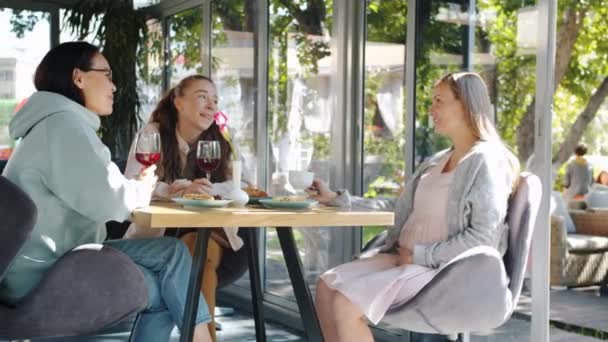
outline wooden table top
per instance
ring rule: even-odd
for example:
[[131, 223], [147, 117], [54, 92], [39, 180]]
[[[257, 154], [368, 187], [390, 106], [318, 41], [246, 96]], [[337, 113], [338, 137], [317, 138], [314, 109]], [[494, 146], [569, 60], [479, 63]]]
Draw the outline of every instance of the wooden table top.
[[144, 228], [187, 227], [198, 228], [230, 226], [243, 227], [317, 227], [340, 226], [362, 226], [375, 225], [388, 226], [394, 224], [394, 216], [393, 212], [345, 208], [340, 208], [321, 206], [305, 210], [271, 209], [250, 206], [242, 208], [229, 207], [221, 208], [185, 208], [175, 202], [154, 202], [148, 207], [136, 209], [131, 215], [131, 221]]

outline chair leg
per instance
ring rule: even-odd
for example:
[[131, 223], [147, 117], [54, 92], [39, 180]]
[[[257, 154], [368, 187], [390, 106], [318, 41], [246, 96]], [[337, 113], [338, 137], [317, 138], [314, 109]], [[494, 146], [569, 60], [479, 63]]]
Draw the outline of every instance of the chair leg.
[[450, 335], [445, 335], [445, 341], [454, 342], [458, 342], [460, 337], [460, 335], [458, 334], [448, 334]]
[[140, 317], [140, 314], [137, 314], [135, 320], [134, 320], [132, 328], [130, 332], [128, 342], [132, 342], [132, 338], [133, 332], [134, 329], [136, 324]]
[[459, 336], [459, 342], [470, 342], [470, 333], [460, 333]]

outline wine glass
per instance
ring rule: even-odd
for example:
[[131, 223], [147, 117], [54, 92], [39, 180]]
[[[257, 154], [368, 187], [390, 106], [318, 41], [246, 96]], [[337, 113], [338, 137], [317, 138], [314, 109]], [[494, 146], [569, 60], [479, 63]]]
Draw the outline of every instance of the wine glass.
[[141, 132], [136, 136], [135, 153], [136, 160], [146, 168], [152, 165], [157, 163], [160, 159], [161, 155], [161, 151], [160, 134], [155, 132]]
[[197, 146], [196, 161], [198, 166], [202, 171], [206, 172], [206, 177], [209, 181], [211, 177], [211, 172], [215, 171], [220, 165], [221, 153], [219, 141], [199, 140]]

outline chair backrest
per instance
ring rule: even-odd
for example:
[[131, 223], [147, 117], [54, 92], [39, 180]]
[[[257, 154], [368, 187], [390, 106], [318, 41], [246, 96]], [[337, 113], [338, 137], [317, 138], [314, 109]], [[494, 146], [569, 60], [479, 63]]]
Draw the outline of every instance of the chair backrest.
[[0, 281], [3, 279], [10, 264], [28, 238], [36, 222], [37, 216], [36, 206], [27, 194], [9, 180], [3, 176], [0, 176], [0, 277]]
[[524, 172], [520, 175], [517, 187], [510, 200], [507, 217], [507, 221], [509, 228], [508, 247], [504, 257], [505, 268], [510, 280], [509, 285], [514, 305], [515, 305], [521, 292], [529, 254], [532, 236], [541, 200], [542, 189], [540, 180], [535, 174]]

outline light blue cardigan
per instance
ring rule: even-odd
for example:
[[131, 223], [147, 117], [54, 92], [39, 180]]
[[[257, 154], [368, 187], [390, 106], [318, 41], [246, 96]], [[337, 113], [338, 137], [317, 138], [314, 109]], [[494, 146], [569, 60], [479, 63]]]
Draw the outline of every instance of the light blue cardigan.
[[[447, 262], [466, 250], [476, 246], [484, 245], [495, 247], [502, 255], [506, 251], [507, 225], [505, 221], [508, 201], [516, 175], [509, 163], [506, 149], [499, 142], [477, 142], [466, 156], [462, 159], [456, 168], [452, 183], [449, 188], [446, 215], [448, 222], [449, 238], [445, 241], [424, 245], [415, 245], [413, 252], [413, 263], [429, 267], [436, 267]], [[415, 192], [421, 175], [429, 168], [436, 165], [449, 150], [443, 150], [421, 165], [406, 184], [403, 191], [397, 200], [371, 200], [354, 197], [345, 192], [335, 200], [334, 204], [342, 206], [364, 206], [370, 208], [387, 210], [393, 209], [395, 213], [395, 223], [389, 230], [384, 251], [394, 251], [404, 224], [412, 212]]]

